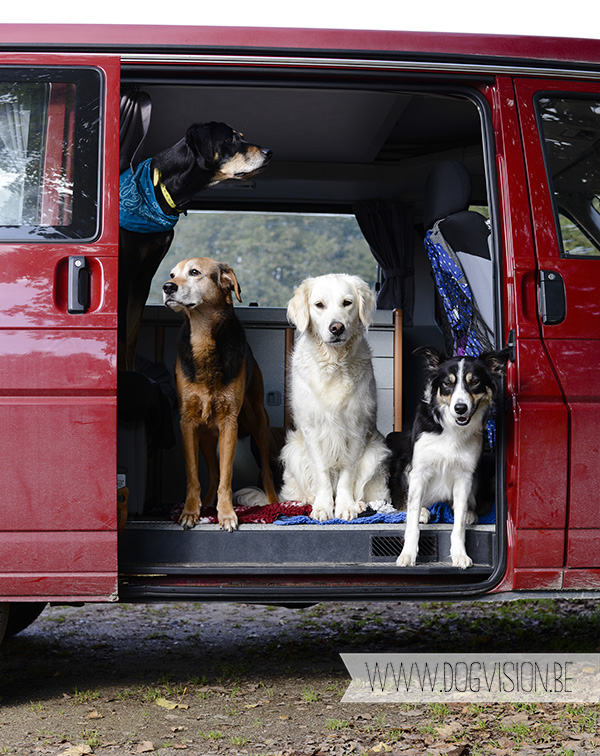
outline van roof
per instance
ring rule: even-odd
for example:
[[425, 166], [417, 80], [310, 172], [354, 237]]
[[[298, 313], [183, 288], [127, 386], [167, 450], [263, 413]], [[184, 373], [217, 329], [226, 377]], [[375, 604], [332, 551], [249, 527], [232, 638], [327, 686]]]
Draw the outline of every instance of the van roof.
[[0, 24], [0, 50], [58, 51], [76, 48], [81, 52], [101, 51], [121, 53], [145, 50], [157, 53], [175, 52], [242, 51], [269, 52], [320, 52], [328, 55], [364, 52], [383, 57], [419, 57], [425, 55], [441, 60], [477, 57], [482, 60], [549, 61], [594, 64], [600, 64], [600, 40], [551, 37], [442, 33], [280, 28], [171, 26], [91, 24]]

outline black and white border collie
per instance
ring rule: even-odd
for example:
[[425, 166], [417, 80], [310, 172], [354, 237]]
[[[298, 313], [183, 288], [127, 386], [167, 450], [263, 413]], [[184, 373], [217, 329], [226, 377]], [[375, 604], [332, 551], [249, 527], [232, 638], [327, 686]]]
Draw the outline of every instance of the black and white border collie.
[[478, 519], [475, 513], [476, 473], [483, 449], [483, 436], [488, 418], [493, 411], [508, 356], [508, 350], [486, 353], [477, 358], [465, 356], [448, 358], [432, 347], [421, 347], [414, 352], [425, 356], [427, 378], [424, 394], [414, 421], [409, 447], [406, 451], [401, 482], [405, 489], [407, 514], [404, 545], [396, 563], [400, 567], [414, 566], [417, 558], [419, 538], [419, 522], [427, 524], [429, 516], [428, 506], [440, 500], [452, 503], [454, 514], [450, 554], [453, 566], [465, 569], [473, 564], [465, 549], [465, 527]]

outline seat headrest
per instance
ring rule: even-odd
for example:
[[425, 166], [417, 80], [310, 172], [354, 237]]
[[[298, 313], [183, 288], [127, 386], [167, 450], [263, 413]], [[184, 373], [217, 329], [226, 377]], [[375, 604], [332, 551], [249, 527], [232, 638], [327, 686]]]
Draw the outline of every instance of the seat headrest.
[[457, 212], [467, 210], [471, 200], [471, 177], [469, 171], [461, 162], [454, 160], [447, 160], [439, 163], [429, 174], [426, 181], [424, 201], [423, 222], [426, 230], [431, 229], [435, 222]]

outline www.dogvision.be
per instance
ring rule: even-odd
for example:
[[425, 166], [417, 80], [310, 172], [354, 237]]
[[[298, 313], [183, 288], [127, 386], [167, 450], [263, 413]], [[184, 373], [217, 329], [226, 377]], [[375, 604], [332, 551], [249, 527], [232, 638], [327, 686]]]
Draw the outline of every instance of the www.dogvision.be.
[[460, 662], [418, 665], [416, 662], [409, 665], [387, 663], [383, 671], [376, 662], [372, 667], [365, 661], [367, 679], [372, 691], [387, 691], [456, 692], [477, 692], [482, 691], [508, 693], [520, 692], [525, 693], [573, 693], [573, 678], [569, 675], [573, 662], [556, 662], [540, 663], [528, 661], [514, 662]]

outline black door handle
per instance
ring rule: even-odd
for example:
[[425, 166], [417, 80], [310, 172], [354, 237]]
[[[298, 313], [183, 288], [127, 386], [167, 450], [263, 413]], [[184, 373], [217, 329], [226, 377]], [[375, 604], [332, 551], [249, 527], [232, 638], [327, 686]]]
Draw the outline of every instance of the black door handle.
[[566, 298], [564, 281], [560, 273], [552, 270], [541, 270], [539, 281], [539, 304], [541, 321], [545, 325], [552, 325], [560, 323], [565, 319], [566, 313]]
[[68, 260], [68, 294], [67, 311], [71, 314], [83, 314], [89, 309], [90, 303], [90, 273], [86, 258], [83, 256], [71, 256]]

